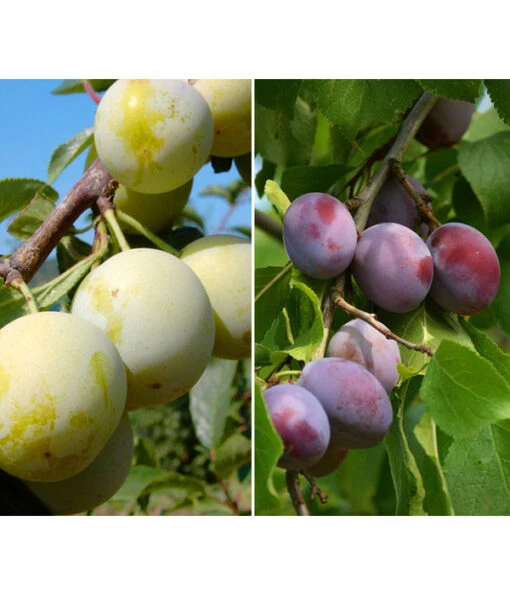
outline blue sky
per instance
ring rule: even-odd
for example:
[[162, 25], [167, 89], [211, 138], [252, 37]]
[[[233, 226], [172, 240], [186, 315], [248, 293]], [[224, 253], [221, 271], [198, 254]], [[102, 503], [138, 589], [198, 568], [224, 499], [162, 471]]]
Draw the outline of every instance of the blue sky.
[[[47, 169], [52, 152], [60, 144], [68, 140], [78, 132], [93, 125], [96, 105], [86, 94], [52, 95], [51, 91], [61, 83], [62, 79], [19, 80], [15, 79], [0, 79], [0, 179], [11, 177], [25, 177], [34, 178], [47, 182]], [[192, 194], [189, 203], [205, 219], [207, 226], [206, 233], [213, 233], [227, 209], [226, 201], [212, 197], [199, 197], [200, 192], [207, 186], [213, 184], [226, 185], [239, 176], [234, 166], [228, 173], [214, 174], [211, 165], [205, 165], [195, 177]], [[53, 185], [62, 199], [82, 175], [86, 151], [63, 172]], [[251, 226], [251, 208], [246, 200], [234, 212], [228, 222], [229, 226]], [[14, 244], [6, 229], [8, 221], [0, 222], [0, 253], [10, 252]]]

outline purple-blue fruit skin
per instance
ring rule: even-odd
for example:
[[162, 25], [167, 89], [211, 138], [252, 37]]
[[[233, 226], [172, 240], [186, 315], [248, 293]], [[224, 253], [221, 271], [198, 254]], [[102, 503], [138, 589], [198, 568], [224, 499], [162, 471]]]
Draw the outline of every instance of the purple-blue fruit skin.
[[414, 232], [405, 226], [395, 223], [381, 223], [365, 230], [360, 236], [352, 265], [353, 274], [360, 288], [373, 303], [388, 311], [396, 313], [405, 313], [413, 310], [424, 300], [430, 288], [433, 277], [433, 263], [430, 251], [425, 242]]
[[[418, 213], [416, 207], [415, 201], [411, 198], [397, 178], [392, 177], [385, 182], [378, 194], [371, 208], [366, 227], [370, 227], [379, 223], [388, 222], [398, 223], [411, 229], [415, 230]], [[408, 180], [417, 191], [421, 194], [426, 193], [425, 188], [416, 180], [408, 175]]]
[[393, 414], [389, 397], [381, 383], [363, 366], [346, 359], [327, 357], [307, 363], [299, 379], [298, 384], [313, 393], [322, 404], [329, 418], [331, 429], [330, 445], [352, 449], [370, 448], [381, 443], [391, 426]]
[[298, 470], [306, 468], [319, 461], [326, 451], [330, 438], [330, 427], [327, 415], [323, 407], [316, 397], [303, 387], [290, 384], [279, 384], [264, 390], [264, 397], [268, 411], [274, 425], [284, 444], [285, 451], [278, 463], [281, 468], [292, 470]]
[[462, 101], [442, 98], [441, 97], [426, 117], [416, 135], [416, 139], [429, 148], [434, 149], [444, 147], [449, 147], [457, 143], [462, 137], [469, 127], [475, 108], [474, 104]]
[[288, 255], [294, 266], [307, 275], [319, 279], [327, 279], [332, 278], [343, 273], [351, 263], [356, 248], [357, 236], [356, 226], [353, 219], [346, 207], [338, 200], [330, 195], [316, 192], [302, 195], [291, 203], [286, 212], [283, 222], [283, 240]]
[[[414, 199], [410, 196], [402, 185], [396, 178], [392, 177], [387, 180], [379, 192], [371, 208], [366, 227], [370, 227], [379, 223], [388, 222], [398, 223], [407, 227], [415, 231], [419, 218], [419, 214]], [[406, 176], [416, 191], [422, 194], [427, 194], [425, 189], [422, 184], [410, 176]], [[429, 225], [425, 222], [421, 222], [418, 228], [418, 232], [421, 237], [427, 236], [429, 232]], [[432, 206], [430, 200], [426, 200], [427, 207], [432, 210]]]
[[431, 234], [427, 242], [432, 254], [434, 265], [434, 278], [430, 292], [432, 299], [446, 310], [463, 315], [471, 315], [485, 310], [492, 302], [498, 293], [501, 272], [497, 254], [489, 240], [479, 230], [461, 223], [453, 222], [442, 225]]
[[322, 458], [316, 463], [307, 469], [308, 473], [314, 477], [323, 477], [329, 475], [338, 469], [344, 460], [348, 453], [348, 449], [330, 444]]
[[331, 337], [327, 350], [327, 357], [339, 357], [353, 361], [367, 368], [381, 383], [387, 392], [391, 392], [397, 383], [399, 378], [397, 367], [401, 360], [400, 352], [397, 342], [388, 338], [362, 319], [354, 319], [345, 324]]

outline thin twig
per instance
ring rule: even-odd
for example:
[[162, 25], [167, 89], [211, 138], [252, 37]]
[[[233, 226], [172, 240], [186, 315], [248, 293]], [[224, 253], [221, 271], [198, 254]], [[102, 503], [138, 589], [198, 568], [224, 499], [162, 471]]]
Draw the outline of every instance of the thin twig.
[[317, 484], [315, 478], [311, 475], [305, 470], [302, 470], [301, 473], [306, 478], [310, 485], [311, 489], [310, 500], [313, 501], [317, 496], [322, 504], [326, 504], [328, 499], [327, 495]]
[[282, 268], [280, 272], [255, 296], [254, 301], [256, 302], [268, 291], [282, 278], [292, 269], [293, 264], [290, 261], [286, 266]]
[[430, 231], [432, 231], [440, 226], [441, 224], [434, 216], [422, 194], [416, 190], [409, 180], [407, 175], [400, 162], [394, 160], [391, 164], [392, 173], [415, 203], [421, 219], [423, 222], [428, 224]]
[[288, 470], [286, 472], [286, 482], [288, 491], [295, 509], [298, 516], [310, 516], [310, 514], [301, 490], [299, 478], [299, 472]]
[[430, 356], [434, 355], [432, 349], [426, 345], [413, 343], [408, 341], [397, 335], [388, 329], [381, 323], [377, 319], [375, 315], [361, 310], [350, 304], [341, 296], [336, 296], [335, 301], [336, 305], [352, 316], [362, 319], [384, 335], [386, 338], [394, 340], [411, 350], [421, 352]]
[[276, 220], [271, 217], [258, 209], [254, 209], [254, 220], [255, 226], [276, 239], [282, 242], [283, 234], [283, 228], [281, 224]]
[[97, 105], [99, 104], [101, 100], [101, 96], [95, 91], [91, 84], [88, 80], [83, 80], [82, 82], [85, 90], [86, 92], [89, 96]]

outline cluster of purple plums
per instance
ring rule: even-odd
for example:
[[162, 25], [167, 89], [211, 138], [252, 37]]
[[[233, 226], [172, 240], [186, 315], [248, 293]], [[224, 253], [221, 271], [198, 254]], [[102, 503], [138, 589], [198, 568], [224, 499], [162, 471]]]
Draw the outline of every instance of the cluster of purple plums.
[[[359, 235], [349, 210], [335, 197], [319, 192], [305, 194], [294, 200], [286, 212], [283, 223], [284, 244], [291, 262], [304, 274], [317, 279], [329, 279], [344, 274], [352, 274], [359, 288], [372, 303], [388, 312], [405, 313], [414, 310], [428, 295], [445, 310], [462, 315], [471, 315], [485, 310], [495, 298], [500, 283], [500, 266], [496, 252], [487, 238], [473, 227], [457, 222], [446, 223], [430, 231], [428, 224], [420, 220], [415, 203], [397, 179], [389, 178], [375, 199], [365, 230]], [[401, 361], [398, 345], [363, 320], [357, 319], [346, 324], [331, 338], [326, 357], [306, 364], [296, 384], [281, 384], [270, 387], [264, 393], [271, 419], [284, 444], [285, 451], [278, 465], [286, 469], [305, 470], [317, 477], [329, 474], [339, 466], [349, 449], [374, 447], [383, 440], [392, 423], [392, 409], [388, 395], [398, 383], [397, 365]], [[430, 147], [448, 146], [458, 141], [468, 127], [474, 107], [470, 104], [440, 100], [417, 136], [422, 143]], [[416, 180], [408, 178], [419, 194], [427, 193]], [[461, 124], [450, 115], [451, 103], [456, 108]], [[451, 128], [445, 131], [444, 113]]]

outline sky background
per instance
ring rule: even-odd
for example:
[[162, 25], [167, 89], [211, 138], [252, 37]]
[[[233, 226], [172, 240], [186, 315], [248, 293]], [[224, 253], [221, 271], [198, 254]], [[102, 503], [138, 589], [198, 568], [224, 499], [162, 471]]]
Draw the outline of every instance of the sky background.
[[[34, 79], [28, 80], [0, 79], [0, 179], [18, 177], [32, 178], [48, 182], [47, 170], [51, 155], [56, 147], [84, 129], [93, 125], [96, 105], [86, 93], [63, 95], [54, 95], [50, 93], [61, 84], [62, 79]], [[220, 198], [198, 196], [207, 185], [225, 186], [240, 177], [234, 165], [228, 173], [214, 174], [211, 164], [206, 164], [195, 177], [191, 196], [188, 205], [196, 210], [204, 219], [207, 234], [213, 233], [222, 219], [228, 208], [226, 201]], [[52, 185], [62, 199], [82, 175], [87, 151], [84, 151], [60, 176]], [[251, 212], [249, 201], [245, 199], [234, 211], [228, 220], [228, 227], [251, 226]], [[10, 219], [0, 223], [0, 254], [11, 252], [18, 243], [6, 231]]]

